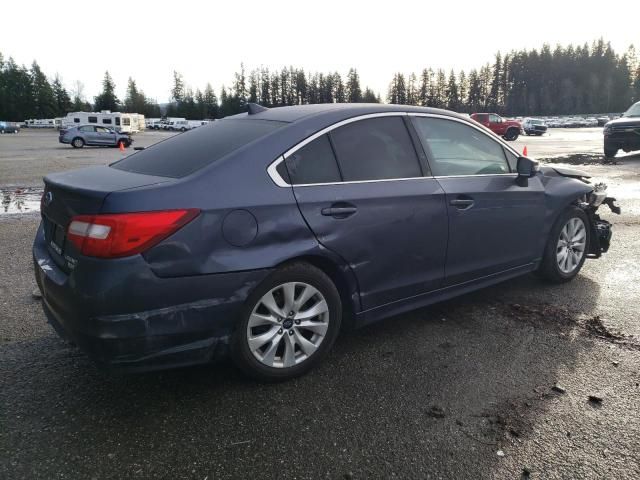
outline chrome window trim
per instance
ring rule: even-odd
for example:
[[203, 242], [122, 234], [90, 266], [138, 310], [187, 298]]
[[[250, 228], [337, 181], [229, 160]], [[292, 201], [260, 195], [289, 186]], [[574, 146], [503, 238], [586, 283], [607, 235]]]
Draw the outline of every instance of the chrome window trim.
[[[279, 187], [285, 188], [290, 187], [304, 187], [359, 184], [427, 179], [450, 178], [484, 177], [503, 176], [517, 176], [517, 173], [513, 172], [498, 174], [480, 174], [472, 175], [428, 176], [352, 181], [346, 181], [323, 183], [301, 184], [289, 184], [277, 173], [277, 168], [286, 158], [317, 138], [331, 131], [344, 125], [358, 121], [372, 118], [396, 116], [402, 117], [405, 116], [428, 117], [439, 118], [458, 122], [474, 128], [502, 147], [507, 147], [515, 156], [520, 156], [514, 149], [499, 139], [491, 132], [484, 131], [482, 127], [475, 125], [468, 121], [445, 115], [428, 113], [414, 112], [379, 112], [381, 113], [367, 114], [358, 116], [347, 119], [328, 126], [303, 140], [287, 151], [272, 162], [267, 168], [267, 173], [275, 184]], [[504, 161], [508, 164], [506, 157]]]

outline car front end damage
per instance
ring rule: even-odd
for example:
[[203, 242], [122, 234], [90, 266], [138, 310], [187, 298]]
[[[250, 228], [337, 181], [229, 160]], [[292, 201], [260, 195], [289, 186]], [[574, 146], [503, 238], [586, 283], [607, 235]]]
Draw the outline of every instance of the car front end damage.
[[612, 227], [611, 223], [601, 218], [597, 212], [600, 206], [605, 205], [615, 214], [621, 214], [621, 208], [615, 204], [616, 199], [612, 197], [607, 196], [607, 186], [603, 183], [598, 183], [594, 185], [593, 191], [582, 200], [578, 202], [578, 206], [583, 209], [589, 218], [590, 228], [590, 240], [588, 254], [589, 258], [599, 258], [604, 253], [608, 251], [612, 235]]
[[610, 222], [601, 218], [598, 212], [601, 206], [606, 205], [613, 214], [621, 214], [621, 208], [615, 204], [616, 199], [608, 196], [607, 185], [603, 183], [591, 183], [591, 176], [584, 172], [579, 170], [554, 165], [540, 167], [547, 194], [554, 199], [554, 208], [562, 208], [568, 204], [572, 204], [582, 209], [589, 220], [590, 240], [587, 254], [589, 258], [598, 258], [609, 249], [612, 236], [612, 226]]

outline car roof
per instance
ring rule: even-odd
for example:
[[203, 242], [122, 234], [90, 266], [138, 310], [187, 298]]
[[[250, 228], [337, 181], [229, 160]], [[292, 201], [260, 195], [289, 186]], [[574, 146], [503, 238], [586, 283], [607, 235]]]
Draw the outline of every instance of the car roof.
[[254, 114], [242, 113], [225, 118], [239, 119], [243, 118], [287, 122], [291, 123], [312, 117], [318, 120], [322, 117], [327, 117], [334, 121], [341, 118], [345, 119], [357, 116], [376, 113], [393, 112], [409, 112], [439, 114], [465, 119], [469, 121], [468, 117], [450, 111], [427, 107], [403, 105], [368, 103], [333, 103], [329, 104], [317, 104], [288, 106], [269, 108]]

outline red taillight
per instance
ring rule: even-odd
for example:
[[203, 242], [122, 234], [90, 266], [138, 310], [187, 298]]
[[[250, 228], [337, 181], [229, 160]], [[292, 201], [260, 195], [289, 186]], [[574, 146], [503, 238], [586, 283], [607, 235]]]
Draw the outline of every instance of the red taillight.
[[104, 258], [124, 257], [140, 253], [150, 248], [169, 236], [196, 217], [199, 213], [198, 209], [177, 210], [113, 214], [84, 215], [73, 217], [67, 231], [67, 237], [83, 255]]

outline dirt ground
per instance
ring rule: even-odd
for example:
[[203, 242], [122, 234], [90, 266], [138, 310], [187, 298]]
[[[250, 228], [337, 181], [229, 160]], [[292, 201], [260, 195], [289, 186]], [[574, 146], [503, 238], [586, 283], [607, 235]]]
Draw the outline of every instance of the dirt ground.
[[[594, 181], [605, 181], [623, 209], [621, 216], [602, 215], [615, 225], [611, 250], [599, 260], [588, 260], [580, 275], [571, 283], [551, 286], [527, 276], [342, 335], [325, 363], [303, 378], [277, 385], [255, 384], [227, 364], [129, 376], [107, 374], [97, 369], [83, 354], [61, 341], [46, 322], [34, 292], [30, 247], [38, 222], [37, 205], [16, 207], [17, 191], [37, 191], [42, 176], [48, 172], [112, 161], [124, 155], [116, 149], [99, 148], [76, 150], [58, 144], [55, 132], [30, 131], [0, 137], [0, 191], [8, 214], [0, 214], [0, 420], [0, 479], [115, 478], [191, 478], [195, 479], [252, 478], [440, 478], [635, 479], [640, 477], [640, 251], [640, 155], [621, 155], [611, 164], [601, 162], [602, 129], [561, 129], [543, 137], [522, 137], [514, 145], [545, 162], [571, 165], [594, 175]], [[145, 146], [167, 137], [168, 133], [146, 133], [135, 136], [135, 146]]]

